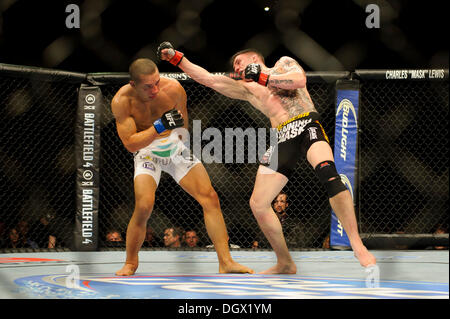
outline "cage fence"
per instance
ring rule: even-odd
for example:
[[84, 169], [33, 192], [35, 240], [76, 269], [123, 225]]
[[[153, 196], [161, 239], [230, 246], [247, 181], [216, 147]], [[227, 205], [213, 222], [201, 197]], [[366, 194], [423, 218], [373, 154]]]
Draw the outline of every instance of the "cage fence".
[[[356, 208], [360, 231], [364, 234], [432, 234], [440, 229], [448, 234], [448, 145], [448, 77], [440, 81], [411, 81], [372, 79], [361, 79], [359, 195]], [[74, 131], [79, 87], [90, 77], [82, 74], [66, 74], [61, 71], [44, 72], [23, 67], [13, 68], [3, 65], [0, 69], [1, 181], [0, 221], [1, 249], [73, 249], [73, 231], [76, 207], [74, 191], [76, 182], [76, 173], [74, 149], [75, 139]], [[119, 139], [110, 105], [111, 99], [120, 87], [128, 82], [126, 75], [117, 76], [105, 74], [99, 84], [103, 97], [101, 113], [100, 190], [98, 217], [99, 248], [124, 247], [111, 245], [106, 239], [107, 232], [116, 230], [125, 239], [127, 225], [134, 210], [133, 155], [126, 150]], [[218, 194], [231, 243], [242, 248], [251, 248], [254, 240], [260, 241], [260, 248], [270, 248], [252, 214], [249, 204], [258, 165], [244, 152], [244, 163], [220, 161], [216, 162], [204, 161], [204, 165]], [[330, 231], [330, 207], [326, 193], [306, 160], [301, 160], [284, 190], [288, 195], [288, 220], [282, 225], [289, 249], [321, 248]], [[200, 125], [202, 134], [209, 128], [213, 128], [223, 136], [232, 131], [271, 127], [268, 119], [246, 102], [230, 99], [191, 80], [179, 80], [188, 96], [189, 128], [191, 135], [195, 125]], [[201, 248], [211, 244], [204, 225], [202, 207], [191, 197], [167, 174], [162, 174], [153, 211], [148, 223], [155, 241], [147, 247], [163, 247], [162, 239], [165, 228], [174, 227], [197, 231]], [[308, 74], [308, 89], [332, 146], [334, 141], [335, 107], [335, 78]], [[247, 136], [244, 140], [246, 151], [255, 151]], [[210, 141], [207, 136], [202, 136], [201, 145], [202, 151]], [[56, 244], [48, 241], [49, 235], [56, 237]], [[20, 240], [12, 241], [14, 230]]]

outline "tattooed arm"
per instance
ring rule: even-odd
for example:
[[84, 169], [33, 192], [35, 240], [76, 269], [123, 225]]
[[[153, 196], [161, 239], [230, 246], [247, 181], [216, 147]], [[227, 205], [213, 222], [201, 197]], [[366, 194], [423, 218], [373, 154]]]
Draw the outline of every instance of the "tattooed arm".
[[288, 90], [294, 90], [300, 88], [304, 88], [306, 85], [306, 75], [302, 67], [293, 59], [289, 57], [282, 57], [276, 64], [270, 73], [268, 84], [269, 87]]

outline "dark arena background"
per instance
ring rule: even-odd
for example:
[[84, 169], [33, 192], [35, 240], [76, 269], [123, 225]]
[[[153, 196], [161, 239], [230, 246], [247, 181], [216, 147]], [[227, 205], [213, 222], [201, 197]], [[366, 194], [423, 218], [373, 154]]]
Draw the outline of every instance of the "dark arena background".
[[[384, 253], [430, 252], [444, 254], [430, 258], [447, 270], [443, 291], [429, 297], [448, 298], [448, 220], [449, 180], [448, 161], [449, 59], [447, 9], [441, 1], [384, 1], [260, 0], [222, 1], [204, 0], [182, 1], [164, 0], [130, 1], [112, 0], [50, 1], [0, 0], [0, 257], [0, 298], [61, 298], [59, 294], [43, 295], [41, 291], [30, 293], [27, 281], [8, 279], [7, 272], [26, 265], [37, 265], [34, 275], [47, 274], [42, 263], [91, 263], [75, 254], [85, 251], [113, 254], [114, 263], [103, 255], [98, 257], [107, 269], [96, 273], [112, 275], [124, 261], [126, 229], [134, 208], [133, 155], [126, 150], [118, 137], [110, 103], [117, 90], [129, 81], [128, 67], [135, 58], [146, 57], [157, 62], [161, 75], [178, 79], [188, 96], [189, 126], [192, 135], [195, 121], [201, 121], [201, 131], [214, 127], [224, 136], [228, 128], [254, 129], [270, 127], [269, 119], [245, 102], [230, 99], [193, 81], [174, 66], [156, 60], [156, 49], [161, 42], [169, 41], [193, 62], [215, 73], [232, 72], [229, 60], [234, 53], [245, 48], [256, 48], [264, 54], [267, 67], [272, 67], [281, 56], [294, 57], [306, 71], [308, 89], [332, 146], [335, 142], [337, 92], [341, 83], [353, 83], [359, 95], [358, 135], [353, 193], [360, 234], [367, 248], [382, 253], [376, 257], [382, 262]], [[154, 238], [142, 248], [144, 263], [181, 262], [168, 253], [185, 253], [191, 263], [215, 264], [205, 272], [216, 273], [215, 253], [205, 229], [201, 207], [166, 174], [162, 174], [148, 226]], [[284, 190], [288, 196], [287, 221], [283, 228], [289, 249], [295, 254], [300, 270], [304, 261], [317, 259], [301, 254], [320, 253], [317, 261], [332, 262], [350, 253], [345, 246], [329, 244], [331, 229], [331, 210], [326, 193], [305, 159], [300, 162]], [[245, 163], [204, 163], [219, 197], [233, 253], [256, 263], [273, 254], [254, 217], [249, 205], [258, 165], [245, 156]], [[97, 147], [93, 155], [92, 176], [83, 171], [83, 137], [86, 131], [82, 108], [90, 91], [94, 93], [96, 105], [95, 138]], [[195, 230], [199, 238], [198, 247], [166, 248], [163, 243], [164, 229], [177, 226], [184, 231]], [[90, 241], [84, 246], [80, 207], [89, 204], [93, 214]], [[227, 295], [173, 295], [161, 293], [158, 298], [234, 298]], [[393, 273], [381, 279], [437, 282], [435, 278], [398, 277]], [[80, 194], [86, 179], [94, 183], [89, 203]], [[279, 298], [316, 298], [311, 295], [278, 294]], [[123, 241], [107, 241], [107, 234], [115, 230]], [[143, 298], [146, 294], [116, 293], [122, 298]], [[74, 294], [67, 298], [96, 298], [100, 295]], [[409, 257], [385, 257], [386, 264]], [[246, 152], [255, 148], [248, 140], [244, 139]], [[154, 268], [141, 266], [141, 272], [152, 274]], [[72, 8], [80, 10], [71, 20]], [[210, 141], [204, 138], [202, 148]]]

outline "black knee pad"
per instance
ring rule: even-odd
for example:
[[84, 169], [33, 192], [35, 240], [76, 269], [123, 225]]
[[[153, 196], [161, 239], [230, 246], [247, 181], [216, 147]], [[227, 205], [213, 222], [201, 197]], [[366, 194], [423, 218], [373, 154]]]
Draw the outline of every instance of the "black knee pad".
[[318, 177], [321, 182], [325, 187], [328, 193], [329, 198], [333, 197], [339, 193], [343, 191], [347, 190], [346, 186], [342, 183], [341, 178], [336, 169], [334, 161], [325, 161], [320, 163], [315, 167], [315, 171]]

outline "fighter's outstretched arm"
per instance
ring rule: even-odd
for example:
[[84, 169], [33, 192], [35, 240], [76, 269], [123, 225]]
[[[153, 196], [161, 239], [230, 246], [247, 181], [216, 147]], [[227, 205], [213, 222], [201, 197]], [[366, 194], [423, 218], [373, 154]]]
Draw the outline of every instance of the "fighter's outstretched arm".
[[244, 85], [239, 81], [234, 80], [229, 77], [223, 75], [213, 74], [201, 67], [191, 62], [183, 55], [179, 52], [174, 50], [170, 43], [164, 41], [158, 49], [158, 55], [160, 59], [168, 61], [177, 66], [198, 83], [211, 88], [220, 93], [228, 97], [248, 101], [252, 95]]
[[195, 81], [201, 84], [211, 88], [220, 93], [228, 97], [247, 101], [249, 99], [250, 93], [245, 86], [241, 83], [226, 76], [216, 74], [212, 74], [203, 68], [191, 62], [185, 57], [178, 66]]
[[300, 88], [304, 88], [306, 85], [306, 76], [302, 67], [293, 59], [289, 57], [282, 57], [271, 70], [262, 70], [261, 65], [254, 63], [248, 65], [244, 72], [245, 79], [254, 81], [264, 86], [274, 87], [275, 88], [289, 90], [294, 90]]

